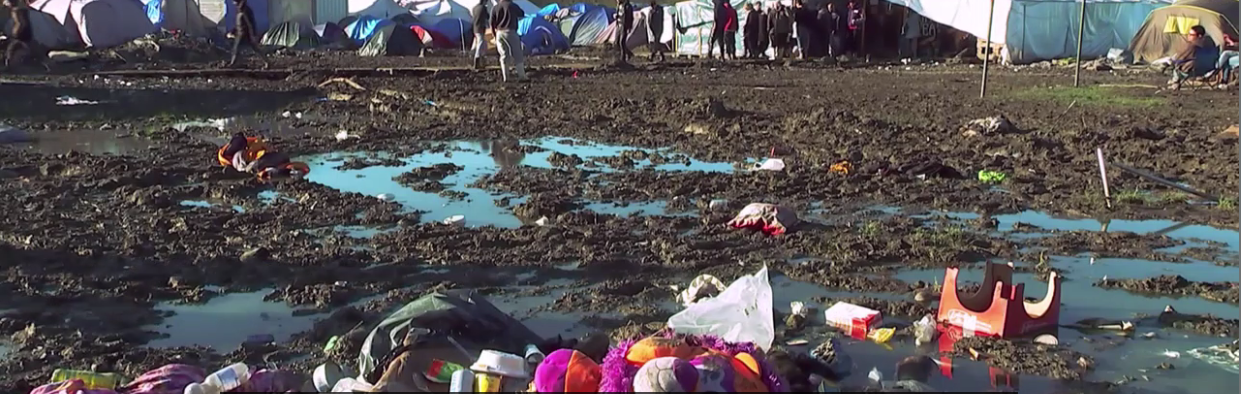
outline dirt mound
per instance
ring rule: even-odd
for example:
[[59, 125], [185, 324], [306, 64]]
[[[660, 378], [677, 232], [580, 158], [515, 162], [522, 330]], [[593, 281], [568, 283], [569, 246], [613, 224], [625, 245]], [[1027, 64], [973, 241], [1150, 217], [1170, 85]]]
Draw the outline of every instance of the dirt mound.
[[1081, 380], [1093, 364], [1093, 358], [1062, 346], [1049, 346], [1030, 342], [1001, 340], [984, 337], [970, 337], [961, 339], [954, 343], [952, 354], [957, 357], [972, 358], [970, 348], [981, 354], [981, 359], [998, 368], [1016, 373], [1043, 376], [1061, 380]]
[[1237, 303], [1241, 298], [1239, 298], [1238, 284], [1229, 282], [1198, 282], [1190, 281], [1178, 275], [1162, 275], [1157, 277], [1145, 279], [1102, 279], [1094, 282], [1094, 286], [1105, 288], [1118, 288], [1134, 292], [1155, 294], [1176, 295], [1199, 296], [1209, 300], [1228, 303]]

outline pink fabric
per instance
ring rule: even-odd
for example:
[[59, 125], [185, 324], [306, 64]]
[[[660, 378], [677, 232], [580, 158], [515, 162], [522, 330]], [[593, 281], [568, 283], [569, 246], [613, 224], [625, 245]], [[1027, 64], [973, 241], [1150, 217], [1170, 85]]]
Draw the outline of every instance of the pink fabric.
[[[30, 394], [78, 394], [78, 390], [82, 390], [80, 394], [182, 394], [187, 385], [205, 380], [207, 373], [201, 368], [183, 364], [169, 364], [143, 374], [133, 381], [115, 390], [102, 389], [92, 390], [84, 390], [84, 383], [79, 380], [52, 383], [35, 388]], [[247, 383], [229, 392], [297, 392], [301, 385], [298, 376], [287, 371], [263, 369], [255, 372]]]
[[116, 391], [108, 389], [102, 389], [86, 390], [83, 380], [74, 379], [66, 381], [47, 384], [38, 387], [31, 391], [30, 394], [117, 394]]
[[118, 389], [119, 394], [180, 394], [184, 392], [184, 387], [191, 383], [202, 382], [206, 376], [206, 372], [201, 368], [194, 366], [182, 364], [170, 364], [147, 372], [143, 374], [133, 381]]

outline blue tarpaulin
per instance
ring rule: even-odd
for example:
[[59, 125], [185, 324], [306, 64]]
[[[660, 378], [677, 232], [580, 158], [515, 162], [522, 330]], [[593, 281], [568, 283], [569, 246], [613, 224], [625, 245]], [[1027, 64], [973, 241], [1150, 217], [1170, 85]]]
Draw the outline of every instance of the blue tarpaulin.
[[387, 25], [392, 24], [391, 20], [362, 15], [346, 26], [344, 29], [349, 38], [359, 44], [365, 43], [367, 39], [374, 35], [375, 31]]
[[469, 21], [453, 18], [446, 18], [439, 21], [428, 29], [447, 37], [455, 46], [461, 44], [464, 37], [469, 36], [473, 34], [473, 28]]
[[560, 6], [556, 3], [552, 3], [544, 7], [537, 11], [536, 15], [540, 17], [545, 17], [543, 16], [551, 15], [556, 13], [560, 10]]
[[533, 55], [553, 54], [557, 51], [569, 49], [569, 42], [559, 28], [546, 20], [535, 15], [529, 15], [519, 21], [518, 32], [526, 53]]

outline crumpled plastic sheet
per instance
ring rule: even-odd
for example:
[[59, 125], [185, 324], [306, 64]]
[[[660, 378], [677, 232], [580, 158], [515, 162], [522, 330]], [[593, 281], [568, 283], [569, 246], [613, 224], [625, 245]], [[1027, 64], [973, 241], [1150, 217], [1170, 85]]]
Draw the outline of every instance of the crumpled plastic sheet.
[[741, 210], [727, 225], [737, 228], [751, 228], [758, 229], [770, 235], [779, 235], [785, 233], [801, 222], [796, 213], [789, 209], [766, 203], [751, 203]]

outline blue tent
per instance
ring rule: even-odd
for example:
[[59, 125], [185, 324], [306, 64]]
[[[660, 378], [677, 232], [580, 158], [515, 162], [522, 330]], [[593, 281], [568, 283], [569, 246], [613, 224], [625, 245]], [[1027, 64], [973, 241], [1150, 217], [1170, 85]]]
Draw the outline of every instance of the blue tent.
[[445, 18], [437, 22], [428, 29], [443, 35], [453, 42], [454, 46], [462, 43], [465, 37], [472, 37], [473, 32], [473, 28], [469, 21], [453, 18]]
[[553, 3], [542, 8], [536, 12], [536, 16], [543, 17], [557, 13], [560, 9], [560, 5]]
[[[269, 4], [268, 0], [248, 0], [247, 3], [252, 10], [255, 21], [255, 26], [257, 34], [262, 34], [270, 28], [269, 17]], [[163, 8], [164, 0], [141, 0], [145, 11], [149, 20], [158, 28], [164, 28], [163, 24], [165, 20]], [[232, 30], [235, 26], [237, 12], [235, 4], [230, 0], [226, 0], [222, 2], [225, 6], [225, 14], [223, 18], [220, 22], [225, 30]]]
[[567, 39], [558, 27], [544, 19], [535, 15], [529, 15], [519, 21], [518, 32], [526, 52], [531, 55], [539, 55], [552, 54], [558, 51], [568, 50], [570, 45]]
[[345, 26], [344, 30], [349, 37], [356, 43], [360, 45], [364, 43], [379, 29], [393, 23], [389, 19], [379, 18], [363, 15], [358, 17], [353, 21]]
[[[574, 11], [573, 15], [569, 16], [558, 21], [560, 30], [568, 39], [572, 46], [590, 46], [596, 44], [598, 36], [603, 33], [612, 22], [614, 16], [609, 8], [587, 5], [584, 12], [578, 12]], [[576, 4], [571, 10], [575, 10], [578, 8]]]

